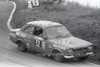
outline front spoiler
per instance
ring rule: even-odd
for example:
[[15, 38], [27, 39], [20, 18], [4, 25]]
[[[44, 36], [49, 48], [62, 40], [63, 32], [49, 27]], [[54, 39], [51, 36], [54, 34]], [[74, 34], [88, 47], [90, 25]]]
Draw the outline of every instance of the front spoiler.
[[[94, 53], [93, 52], [89, 52], [84, 55], [86, 56], [94, 56]], [[64, 56], [64, 58], [68, 59], [75, 58], [75, 56], [73, 55], [71, 56]], [[83, 57], [81, 56], [80, 56], [78, 57]]]

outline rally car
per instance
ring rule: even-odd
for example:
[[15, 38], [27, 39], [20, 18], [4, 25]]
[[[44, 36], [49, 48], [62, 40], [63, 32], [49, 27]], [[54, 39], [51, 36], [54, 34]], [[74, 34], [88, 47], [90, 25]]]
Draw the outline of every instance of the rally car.
[[89, 56], [93, 55], [93, 44], [89, 42], [78, 38], [71, 35], [71, 33], [67, 30], [65, 26], [61, 24], [56, 22], [48, 21], [41, 20], [39, 21], [34, 21], [26, 23], [22, 28], [18, 29], [11, 30], [10, 35], [9, 37], [12, 42], [18, 45], [18, 49], [23, 52], [27, 51], [27, 49], [29, 49], [33, 50], [42, 54], [46, 54], [47, 56], [51, 56], [57, 61], [64, 61], [62, 60], [67, 59], [76, 58], [82, 61], [86, 60]]

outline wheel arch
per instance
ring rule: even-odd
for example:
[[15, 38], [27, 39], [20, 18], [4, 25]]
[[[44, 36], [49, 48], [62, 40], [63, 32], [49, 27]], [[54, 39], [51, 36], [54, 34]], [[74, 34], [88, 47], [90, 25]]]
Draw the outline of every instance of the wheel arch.
[[19, 42], [23, 42], [24, 44], [24, 41], [20, 39], [19, 38], [16, 42], [17, 45]]
[[52, 50], [52, 55], [54, 51], [58, 51], [62, 53], [64, 53], [59, 49], [56, 48]]

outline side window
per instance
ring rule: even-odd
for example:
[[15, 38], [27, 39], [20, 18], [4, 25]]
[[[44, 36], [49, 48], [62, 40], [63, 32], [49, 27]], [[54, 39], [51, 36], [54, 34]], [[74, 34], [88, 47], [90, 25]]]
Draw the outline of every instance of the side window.
[[33, 34], [34, 28], [35, 27], [29, 27], [31, 26], [27, 27], [24, 29], [24, 32], [29, 34]]
[[43, 29], [38, 27], [35, 27], [33, 35], [38, 36], [40, 36], [40, 38], [43, 34]]

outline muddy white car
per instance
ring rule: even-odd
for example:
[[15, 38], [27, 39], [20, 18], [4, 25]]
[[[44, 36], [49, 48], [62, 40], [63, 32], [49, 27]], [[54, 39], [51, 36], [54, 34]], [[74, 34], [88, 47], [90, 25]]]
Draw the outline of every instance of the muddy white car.
[[37, 52], [40, 52], [42, 54], [46, 54], [47, 56], [51, 56], [57, 61], [64, 61], [62, 60], [67, 59], [76, 58], [82, 61], [86, 60], [89, 56], [93, 55], [93, 44], [89, 42], [78, 38], [71, 35], [71, 33], [67, 30], [65, 26], [59, 23], [50, 21], [44, 21], [40, 20], [42, 21], [35, 21], [29, 22], [23, 26], [23, 27], [19, 29], [15, 29], [10, 32], [10, 40], [18, 45], [18, 49], [23, 52], [27, 51], [27, 49], [29, 49], [33, 50]]

